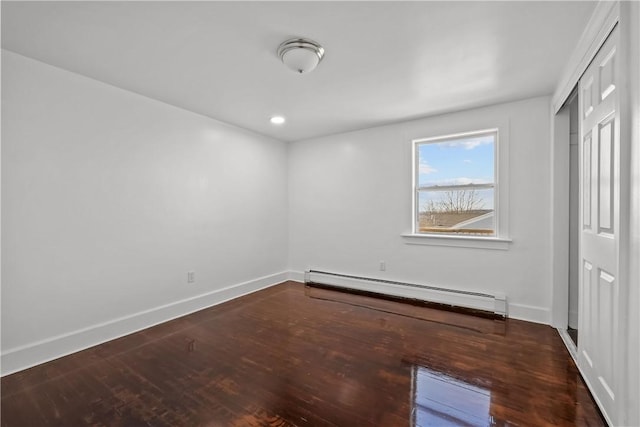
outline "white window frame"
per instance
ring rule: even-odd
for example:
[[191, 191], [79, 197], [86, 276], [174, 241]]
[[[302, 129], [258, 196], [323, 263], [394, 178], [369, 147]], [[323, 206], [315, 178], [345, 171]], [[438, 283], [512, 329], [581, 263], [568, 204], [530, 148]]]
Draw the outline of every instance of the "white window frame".
[[[479, 127], [463, 132], [451, 132], [412, 140], [410, 145], [412, 162], [411, 172], [412, 176], [411, 181], [411, 232], [402, 234], [406, 244], [445, 246], [475, 248], [508, 250], [511, 242], [508, 233], [508, 138], [509, 128], [508, 123], [502, 123], [497, 126], [487, 127]], [[421, 144], [471, 136], [491, 132], [496, 132], [496, 139], [494, 143], [494, 164], [495, 176], [493, 188], [494, 192], [494, 215], [495, 221], [494, 226], [495, 234], [491, 236], [467, 235], [439, 233], [420, 233], [416, 231], [418, 202], [417, 197], [418, 193], [417, 180], [417, 164], [418, 160], [417, 146]]]

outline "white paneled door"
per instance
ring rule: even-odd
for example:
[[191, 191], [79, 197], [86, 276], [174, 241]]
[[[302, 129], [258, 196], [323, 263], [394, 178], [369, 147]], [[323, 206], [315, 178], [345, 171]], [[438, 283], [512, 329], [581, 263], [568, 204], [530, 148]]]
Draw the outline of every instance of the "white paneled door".
[[618, 58], [616, 52], [619, 30], [615, 28], [579, 81], [579, 94], [581, 125], [580, 134], [581, 213], [580, 252], [580, 291], [578, 361], [586, 380], [609, 421], [615, 425], [620, 386], [616, 370], [622, 346], [619, 325], [620, 294], [618, 256], [620, 221], [620, 149], [617, 76]]

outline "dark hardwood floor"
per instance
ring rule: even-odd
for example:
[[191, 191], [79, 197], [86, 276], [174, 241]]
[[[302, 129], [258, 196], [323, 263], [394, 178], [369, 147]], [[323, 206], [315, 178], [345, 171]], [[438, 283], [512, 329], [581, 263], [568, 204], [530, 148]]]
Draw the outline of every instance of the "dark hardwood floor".
[[310, 426], [533, 426], [598, 426], [605, 425], [557, 332], [550, 327], [514, 320], [494, 320], [322, 289], [314, 289], [288, 282], [6, 377], [1, 380], [1, 426]]

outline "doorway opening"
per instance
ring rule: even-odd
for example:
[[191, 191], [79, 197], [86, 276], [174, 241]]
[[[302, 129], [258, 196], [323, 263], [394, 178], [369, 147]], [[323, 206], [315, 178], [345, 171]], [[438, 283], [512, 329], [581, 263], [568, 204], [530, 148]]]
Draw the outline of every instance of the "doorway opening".
[[569, 144], [569, 255], [568, 263], [569, 267], [568, 271], [569, 275], [568, 280], [568, 321], [566, 326], [567, 332], [576, 347], [578, 343], [578, 318], [579, 296], [579, 207], [580, 200], [579, 195], [579, 132], [580, 126], [579, 119], [578, 96], [577, 88], [575, 88], [569, 97], [567, 103], [567, 107], [569, 110], [569, 129], [570, 133]]

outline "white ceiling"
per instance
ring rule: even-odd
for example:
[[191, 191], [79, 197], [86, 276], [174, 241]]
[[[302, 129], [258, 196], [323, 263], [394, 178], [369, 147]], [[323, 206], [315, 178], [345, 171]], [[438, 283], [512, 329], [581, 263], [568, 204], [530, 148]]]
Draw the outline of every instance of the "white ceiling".
[[[595, 2], [264, 2], [2, 2], [2, 47], [7, 49], [86, 76], [288, 142], [479, 106], [551, 93], [594, 8]], [[314, 72], [299, 76], [280, 63], [275, 51], [281, 42], [296, 35], [311, 38], [325, 46], [326, 57]], [[277, 127], [269, 123], [269, 118], [277, 113], [286, 116], [287, 124]]]

